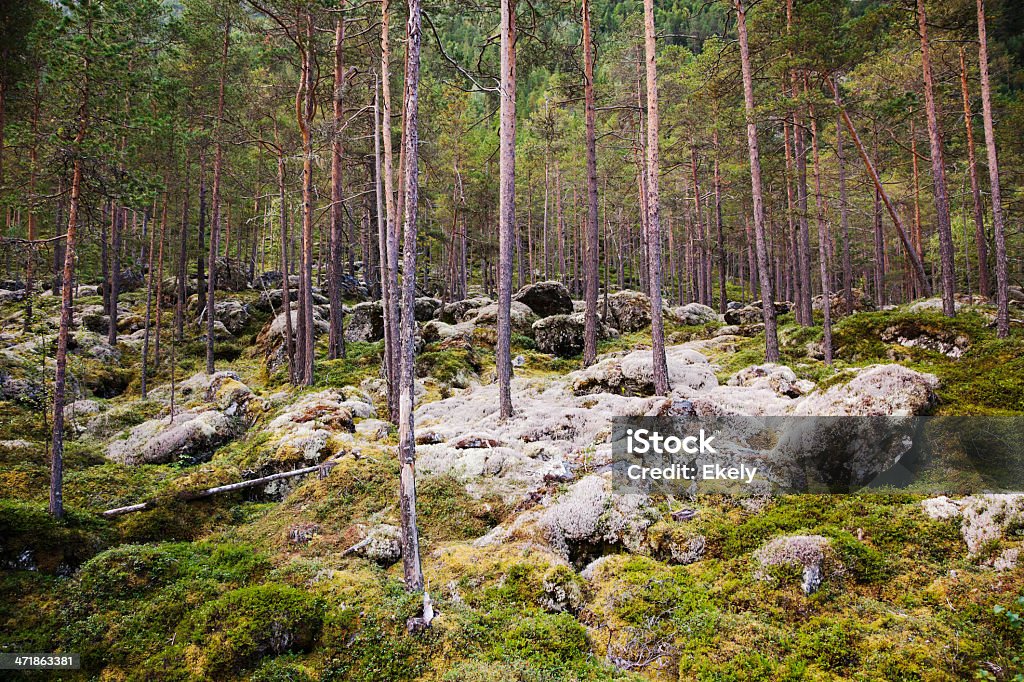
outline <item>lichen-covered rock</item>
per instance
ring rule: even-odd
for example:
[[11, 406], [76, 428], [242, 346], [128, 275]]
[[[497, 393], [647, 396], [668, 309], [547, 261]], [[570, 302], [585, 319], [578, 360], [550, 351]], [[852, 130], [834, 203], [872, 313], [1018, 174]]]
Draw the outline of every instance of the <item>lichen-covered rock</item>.
[[[285, 312], [281, 312], [264, 326], [257, 338], [254, 350], [261, 355], [265, 360], [268, 371], [272, 372], [287, 364], [286, 350], [287, 346], [285, 337], [286, 333]], [[329, 331], [329, 324], [319, 307], [314, 306], [313, 310], [314, 326], [314, 335], [319, 336]], [[294, 342], [297, 329], [298, 311], [293, 308], [290, 312]]]
[[538, 524], [551, 548], [565, 559], [585, 564], [611, 547], [619, 547], [635, 553], [642, 552], [646, 530], [656, 519], [657, 515], [646, 496], [612, 494], [610, 482], [601, 476], [590, 475], [570, 486], [566, 492], [540, 514]]
[[705, 305], [694, 302], [682, 306], [666, 309], [666, 315], [679, 324], [693, 326], [701, 325], [717, 321], [719, 316], [713, 309]]
[[750, 305], [735, 309], [728, 309], [724, 315], [724, 320], [727, 325], [734, 325], [738, 326], [754, 324], [762, 321], [763, 317], [763, 310], [759, 307]]
[[162, 417], [144, 422], [128, 431], [126, 438], [113, 441], [107, 448], [106, 454], [109, 459], [126, 465], [145, 464], [164, 464], [177, 461], [183, 461], [191, 463], [209, 460], [215, 449], [237, 437], [243, 428], [239, 420], [228, 416], [218, 410], [208, 409], [204, 410], [189, 410], [177, 413], [173, 418]]
[[251, 318], [251, 312], [248, 305], [239, 301], [233, 300], [226, 300], [215, 303], [214, 313], [215, 320], [222, 323], [227, 331], [232, 335], [236, 335], [242, 332]]
[[376, 342], [384, 339], [384, 324], [383, 307], [380, 301], [373, 301], [360, 303], [354, 307], [345, 327], [345, 339], [353, 342]]
[[[533, 335], [532, 325], [537, 320], [537, 316], [532, 309], [518, 301], [512, 301], [510, 308], [510, 321], [513, 332], [526, 335]], [[476, 325], [483, 325], [494, 326], [497, 322], [498, 305], [495, 303], [476, 309], [476, 313], [471, 322]]]
[[88, 420], [97, 415], [101, 410], [100, 404], [93, 400], [84, 399], [78, 400], [64, 406], [64, 418], [66, 422], [74, 424], [80, 424], [83, 429]]
[[521, 289], [513, 296], [513, 300], [521, 303], [528, 307], [536, 316], [542, 318], [557, 315], [568, 315], [573, 313], [573, 303], [567, 288], [562, 283], [554, 281], [544, 281], [528, 285]]
[[538, 351], [551, 354], [560, 357], [572, 357], [582, 353], [584, 342], [584, 322], [581, 315], [560, 314], [543, 318], [533, 323], [532, 330], [536, 346]]
[[[607, 392], [630, 396], [646, 396], [654, 394], [654, 383], [652, 351], [641, 350], [622, 355], [614, 354], [599, 359], [595, 364], [569, 375], [573, 391], [577, 395], [601, 392]], [[706, 357], [696, 351], [680, 346], [666, 348], [666, 360], [670, 390], [676, 395], [686, 396], [705, 391], [718, 385], [717, 378]]]
[[918, 348], [938, 352], [955, 359], [960, 358], [970, 347], [970, 339], [965, 335], [938, 329], [930, 329], [910, 324], [891, 325], [883, 330], [880, 336], [881, 340], [890, 343], [894, 343], [909, 348]]
[[[352, 441], [351, 433], [355, 431], [353, 416], [353, 406], [362, 400], [347, 400], [345, 395], [336, 389], [306, 394], [266, 425], [266, 431], [276, 437], [276, 460], [281, 461], [298, 461], [319, 462], [335, 454]], [[364, 414], [372, 414], [372, 405], [368, 405], [360, 410]]]
[[350, 551], [367, 559], [386, 567], [396, 563], [401, 557], [401, 529], [397, 526], [386, 524], [380, 524], [370, 529], [362, 540], [352, 547]]
[[795, 535], [775, 538], [756, 551], [753, 558], [757, 565], [755, 577], [762, 580], [772, 580], [772, 567], [796, 566], [802, 573], [801, 587], [805, 594], [813, 594], [827, 578], [840, 575], [843, 570], [841, 563], [836, 558], [829, 539], [819, 535]]
[[475, 315], [475, 310], [494, 303], [491, 299], [483, 296], [476, 296], [447, 304], [443, 306], [437, 311], [436, 316], [440, 321], [449, 324], [458, 324], [466, 321], [473, 315]]
[[68, 350], [77, 354], [88, 356], [105, 363], [115, 364], [119, 362], [121, 357], [120, 351], [107, 343], [106, 338], [96, 333], [84, 330], [77, 330], [70, 335]]
[[623, 333], [635, 332], [645, 328], [651, 324], [651, 305], [649, 297], [642, 293], [628, 290], [617, 292], [608, 296], [608, 303], [610, 320], [607, 320], [609, 324]]
[[222, 257], [216, 260], [215, 283], [217, 291], [243, 291], [249, 288], [248, 277], [244, 263], [235, 259]]
[[756, 388], [766, 388], [781, 396], [796, 398], [813, 390], [814, 384], [810, 381], [798, 379], [792, 369], [786, 366], [772, 363], [751, 366], [741, 370], [727, 381], [728, 386], [740, 386]]
[[1006, 530], [1024, 524], [1024, 493], [1009, 493], [1007, 494], [983, 494], [966, 497], [959, 500], [953, 500], [945, 496], [923, 500], [922, 505], [923, 512], [932, 519], [943, 520], [960, 517], [961, 521], [961, 534], [971, 554], [977, 554], [994, 542], [1002, 538]]
[[457, 340], [469, 343], [472, 337], [474, 326], [473, 322], [465, 322], [457, 324], [450, 324], [437, 320], [431, 320], [424, 325], [422, 329], [422, 337], [425, 343], [444, 342], [451, 340]]
[[812, 393], [796, 407], [794, 414], [828, 416], [910, 416], [923, 414], [934, 405], [936, 398], [935, 389], [940, 385], [936, 376], [919, 372], [899, 365], [873, 365], [859, 370], [854, 378], [845, 383]]
[[[832, 292], [830, 299], [830, 312], [833, 317], [846, 316], [857, 312], [874, 310], [874, 302], [860, 289], [854, 288], [852, 291], [852, 307], [848, 310], [847, 308], [845, 294], [842, 290]], [[812, 303], [813, 310], [818, 311], [822, 310], [823, 296], [819, 294], [813, 298]]]
[[[279, 312], [283, 305], [284, 299], [283, 289], [269, 289], [261, 291], [259, 299], [253, 304], [256, 309], [262, 312]], [[311, 295], [312, 302], [316, 306], [323, 306], [329, 304], [329, 300], [318, 289], [314, 288]], [[292, 306], [296, 305], [298, 300], [298, 288], [290, 288], [289, 293], [289, 301]]]
[[417, 322], [426, 322], [433, 319], [436, 313], [441, 306], [441, 300], [431, 297], [416, 297], [414, 307], [414, 315]]

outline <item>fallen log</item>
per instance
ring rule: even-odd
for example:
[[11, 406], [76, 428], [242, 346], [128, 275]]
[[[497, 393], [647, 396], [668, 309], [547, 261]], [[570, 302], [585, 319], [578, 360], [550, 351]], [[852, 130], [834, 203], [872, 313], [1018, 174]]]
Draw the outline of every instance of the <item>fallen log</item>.
[[[259, 486], [274, 481], [319, 472], [320, 478], [324, 478], [337, 463], [329, 460], [321, 464], [290, 471], [277, 473], [262, 477], [214, 487], [203, 490], [178, 493], [177, 500], [190, 501], [210, 497], [221, 493], [232, 492]], [[102, 517], [111, 518], [152, 508], [157, 505], [156, 499], [111, 509], [102, 512]]]

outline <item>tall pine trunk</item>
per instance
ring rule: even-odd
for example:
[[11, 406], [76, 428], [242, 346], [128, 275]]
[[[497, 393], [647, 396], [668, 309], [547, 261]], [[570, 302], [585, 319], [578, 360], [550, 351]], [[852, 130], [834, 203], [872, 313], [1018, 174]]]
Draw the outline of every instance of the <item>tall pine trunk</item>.
[[403, 570], [407, 591], [423, 590], [423, 577], [420, 559], [416, 504], [414, 410], [414, 385], [415, 381], [414, 360], [416, 334], [415, 307], [415, 287], [418, 196], [419, 189], [418, 166], [418, 101], [422, 20], [419, 0], [409, 0], [409, 15], [407, 29], [407, 58], [404, 102], [405, 130], [403, 142], [405, 167], [405, 216], [402, 293], [400, 398], [399, 451], [401, 469], [400, 478], [400, 504]]
[[975, 229], [975, 242], [978, 256], [979, 292], [981, 296], [988, 296], [990, 292], [987, 245], [985, 237], [983, 212], [980, 187], [978, 178], [973, 127], [973, 115], [971, 110], [967, 74], [967, 70], [964, 47], [959, 52], [961, 72], [961, 82], [967, 143], [969, 174], [970, 178]]
[[223, 146], [220, 134], [224, 115], [227, 62], [230, 39], [231, 18], [225, 20], [218, 98], [218, 108], [215, 129], [215, 153], [212, 196], [212, 219], [208, 258], [208, 277], [206, 303], [206, 374], [215, 373], [214, 347], [215, 300], [216, 282], [216, 266], [221, 228], [221, 200], [223, 161]]
[[599, 254], [597, 166], [596, 151], [596, 112], [594, 92], [594, 53], [592, 41], [589, 0], [582, 0], [582, 28], [583, 32], [585, 119], [587, 196], [586, 235], [586, 250], [584, 267], [585, 287], [584, 343], [583, 366], [589, 366], [595, 361], [597, 350], [598, 315], [597, 310], [599, 281], [598, 264]]
[[390, 300], [385, 308], [386, 314], [385, 323], [390, 331], [391, 344], [385, 348], [388, 358], [386, 363], [387, 373], [387, 402], [390, 420], [395, 424], [399, 424], [399, 379], [401, 359], [401, 340], [399, 328], [400, 294], [398, 282], [398, 265], [399, 257], [398, 234], [401, 217], [396, 207], [394, 183], [394, 158], [391, 132], [392, 122], [389, 27], [390, 19], [389, 0], [382, 0], [381, 11], [381, 74], [382, 110], [383, 176], [386, 222], [386, 261], [382, 261], [383, 276], [388, 280], [387, 292]]
[[328, 289], [330, 305], [330, 324], [328, 348], [328, 357], [334, 359], [345, 356], [342, 292], [341, 281], [344, 213], [342, 173], [343, 167], [343, 145], [341, 137], [343, 121], [344, 62], [343, 57], [344, 27], [344, 19], [340, 11], [336, 17], [335, 36], [335, 56], [334, 75], [332, 160], [331, 171], [331, 216]]
[[746, 12], [743, 0], [733, 0], [737, 16], [737, 28], [739, 37], [745, 108], [748, 146], [751, 175], [754, 219], [754, 238], [756, 253], [756, 266], [758, 274], [766, 339], [766, 362], [779, 362], [779, 353], [776, 317], [772, 284], [768, 264], [768, 255], [765, 234], [765, 217], [759, 149], [752, 73], [746, 24]]
[[[78, 111], [78, 130], [73, 145], [74, 157], [67, 230], [65, 237], [64, 258], [62, 275], [61, 308], [55, 362], [56, 366], [53, 399], [53, 417], [49, 503], [49, 513], [58, 518], [63, 517], [63, 462], [64, 412], [66, 385], [67, 355], [72, 317], [72, 286], [74, 270], [77, 225], [79, 217], [82, 189], [82, 146], [87, 132], [90, 90], [89, 57], [84, 57], [83, 80]], [[90, 18], [87, 27], [88, 35], [92, 35], [92, 23]]]
[[644, 0], [646, 81], [647, 91], [647, 185], [648, 222], [647, 230], [649, 285], [652, 325], [652, 352], [654, 391], [656, 395], [666, 396], [669, 390], [662, 310], [661, 273], [661, 239], [659, 205], [659, 117], [657, 95], [656, 51], [653, 0]]
[[989, 172], [995, 248], [997, 314], [997, 333], [1000, 338], [1006, 338], [1009, 334], [1009, 318], [1008, 269], [1004, 222], [1002, 207], [998, 157], [995, 139], [988, 62], [987, 31], [984, 4], [984, 0], [977, 0], [978, 29], [979, 39], [979, 62], [983, 109], [983, 119]]
[[924, 0], [917, 0], [917, 16], [921, 45], [926, 115], [929, 135], [936, 211], [936, 220], [940, 251], [943, 313], [950, 317], [955, 315], [955, 282], [954, 253], [941, 133], [939, 125], [928, 41]]
[[511, 362], [511, 310], [513, 255], [515, 232], [515, 171], [516, 55], [515, 0], [501, 0], [501, 11], [500, 66], [501, 72], [500, 89], [499, 212], [499, 260], [497, 314], [496, 369], [499, 389], [499, 418], [506, 419], [512, 416], [512, 405], [510, 389], [512, 367]]

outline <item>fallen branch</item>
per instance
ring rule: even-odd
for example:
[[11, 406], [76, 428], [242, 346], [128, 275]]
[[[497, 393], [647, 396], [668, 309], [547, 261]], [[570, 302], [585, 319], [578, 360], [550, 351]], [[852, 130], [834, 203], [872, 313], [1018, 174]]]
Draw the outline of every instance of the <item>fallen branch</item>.
[[[222, 493], [236, 491], [254, 487], [277, 480], [285, 479], [307, 474], [318, 473], [322, 479], [337, 464], [331, 460], [322, 464], [290, 471], [277, 473], [262, 477], [219, 486], [203, 490], [182, 492], [178, 496], [178, 500], [189, 501], [205, 498]], [[156, 499], [144, 502], [111, 509], [102, 512], [102, 517], [111, 518], [152, 508], [157, 505]]]

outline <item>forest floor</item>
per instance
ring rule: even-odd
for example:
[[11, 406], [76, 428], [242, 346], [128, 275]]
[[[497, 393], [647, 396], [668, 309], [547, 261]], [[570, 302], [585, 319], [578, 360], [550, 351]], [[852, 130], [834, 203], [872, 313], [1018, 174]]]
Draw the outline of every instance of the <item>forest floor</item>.
[[[697, 514], [674, 521], [680, 500], [649, 498], [638, 504], [611, 493], [602, 464], [609, 416], [646, 412], [656, 398], [601, 389], [606, 378], [582, 374], [577, 358], [561, 359], [539, 352], [529, 337], [515, 334], [513, 355], [521, 355], [513, 397], [521, 418], [504, 427], [494, 422], [493, 329], [477, 325], [466, 339], [427, 341], [418, 358], [419, 516], [425, 581], [439, 615], [424, 632], [408, 633], [405, 621], [420, 613], [421, 597], [404, 591], [394, 533], [398, 524], [396, 442], [379, 390], [382, 342], [351, 342], [346, 359], [318, 361], [315, 387], [289, 388], [281, 368], [268, 368], [264, 329], [272, 319], [253, 290], [222, 295], [249, 310], [234, 332], [217, 343], [217, 376], [202, 375], [205, 347], [190, 318], [185, 341], [174, 348], [177, 416], [170, 413], [172, 308], [163, 311], [162, 363], [140, 398], [140, 345], [127, 337], [112, 350], [83, 324], [69, 366], [81, 402], [70, 411], [64, 495], [68, 515], [59, 522], [47, 515], [48, 461], [47, 373], [58, 299], [39, 297], [33, 331], [22, 332], [20, 303], [0, 306], [0, 595], [0, 651], [82, 653], [82, 672], [23, 674], [23, 679], [178, 680], [741, 680], [819, 679], [902, 680], [1010, 679], [1024, 671], [1023, 601], [1024, 497], [928, 501], [912, 494], [796, 495], [744, 501], [716, 495], [685, 501]], [[1024, 330], [1016, 325], [1009, 339], [996, 339], [988, 306], [965, 306], [954, 320], [920, 304], [842, 317], [835, 325], [836, 364], [829, 368], [814, 356], [821, 332], [781, 316], [782, 358], [802, 387], [798, 398], [778, 394], [777, 385], [728, 385], [743, 369], [763, 362], [763, 334], [722, 334], [719, 320], [699, 325], [666, 324], [673, 366], [701, 404], [786, 406], [830, 396], [876, 365], [895, 365], [938, 378], [914, 412], [943, 415], [1024, 415]], [[183, 493], [328, 461], [329, 471], [249, 490], [186, 502]], [[602, 341], [608, 367], [650, 346], [649, 328]], [[140, 291], [123, 295], [124, 319], [142, 316], [146, 303]], [[104, 519], [102, 510], [144, 501], [154, 503], [147, 511]], [[103, 302], [97, 295], [75, 301], [79, 314]], [[804, 589], [811, 563], [821, 585]], [[175, 428], [177, 449], [160, 450]]]

